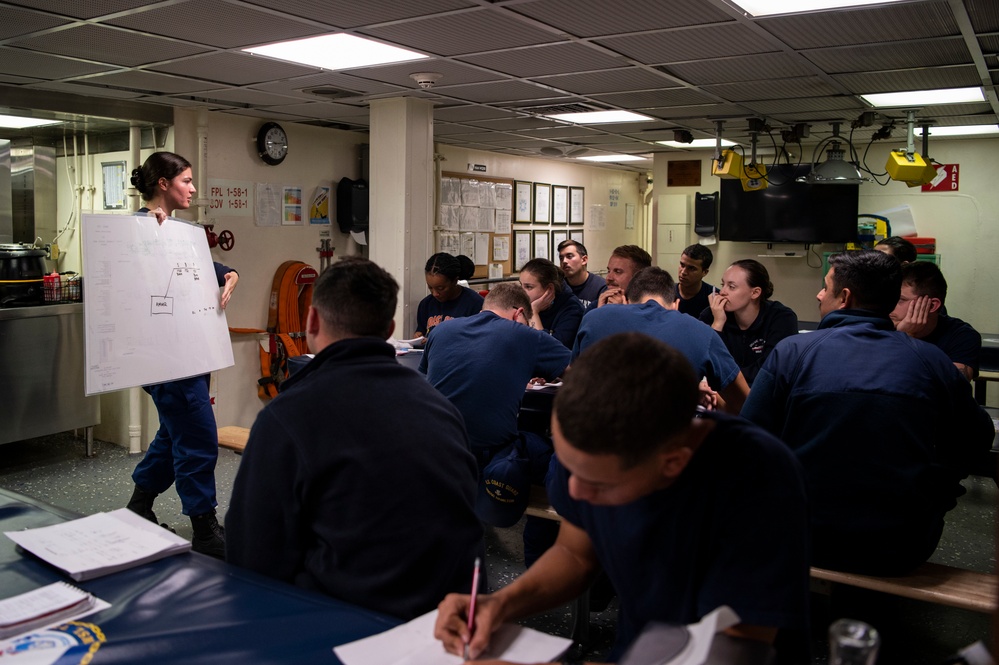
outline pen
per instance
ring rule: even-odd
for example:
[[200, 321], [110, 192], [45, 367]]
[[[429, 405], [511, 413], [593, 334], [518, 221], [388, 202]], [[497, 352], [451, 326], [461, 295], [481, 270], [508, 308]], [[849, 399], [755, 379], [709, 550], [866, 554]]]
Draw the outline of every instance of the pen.
[[[474, 616], [478, 591], [481, 562], [480, 558], [476, 557], [474, 561], [471, 596], [468, 612], [467, 625], [469, 633], [469, 641], [474, 627]], [[469, 660], [469, 642], [464, 645], [464, 660]]]

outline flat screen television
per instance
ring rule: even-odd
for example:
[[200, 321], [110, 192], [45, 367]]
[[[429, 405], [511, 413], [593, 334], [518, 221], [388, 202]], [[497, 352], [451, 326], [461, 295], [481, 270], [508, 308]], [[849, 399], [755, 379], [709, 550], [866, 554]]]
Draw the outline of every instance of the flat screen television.
[[811, 164], [797, 165], [778, 165], [768, 172], [769, 186], [763, 190], [747, 192], [742, 189], [741, 181], [734, 179], [721, 179], [719, 214], [719, 239], [728, 241], [813, 244], [854, 242], [857, 236], [859, 185], [806, 184], [797, 182], [796, 178], [803, 176], [811, 169]]

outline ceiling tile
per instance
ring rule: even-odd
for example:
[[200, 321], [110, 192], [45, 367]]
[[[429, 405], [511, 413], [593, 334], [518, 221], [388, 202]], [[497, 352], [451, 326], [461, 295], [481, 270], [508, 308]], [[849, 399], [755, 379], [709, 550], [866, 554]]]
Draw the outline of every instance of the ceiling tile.
[[534, 77], [547, 75], [607, 69], [626, 66], [628, 64], [623, 58], [611, 55], [583, 43], [572, 42], [498, 51], [477, 55], [462, 56], [458, 59], [480, 66], [519, 77]]
[[625, 6], [615, 7], [604, 0], [541, 0], [534, 2], [511, 5], [511, 10], [557, 27], [572, 35], [586, 37], [652, 30], [700, 24], [732, 21], [730, 15], [706, 2], [691, 2], [687, 0], [658, 0], [637, 6]]
[[981, 81], [973, 65], [932, 68], [910, 70], [836, 75], [835, 79], [852, 90], [856, 90], [858, 94], [902, 91], [972, 87], [980, 85]]
[[447, 96], [471, 102], [485, 103], [514, 100], [515, 101], [554, 98], [558, 93], [543, 87], [517, 81], [506, 81], [488, 84], [456, 86], [448, 87], [446, 92]]
[[721, 104], [680, 105], [672, 107], [644, 108], [641, 113], [654, 117], [666, 119], [702, 118], [713, 117], [719, 118], [728, 116], [745, 114], [746, 110], [744, 106], [736, 104], [726, 104]]
[[360, 30], [361, 33], [395, 44], [426, 53], [450, 56], [499, 49], [563, 41], [554, 34], [528, 25], [498, 13], [484, 10], [416, 20], [399, 24]]
[[811, 111], [828, 113], [833, 112], [855, 111], [857, 112], [869, 109], [857, 99], [851, 96], [833, 96], [825, 97], [790, 99], [758, 100], [744, 105], [757, 114], [765, 115], [781, 113], [803, 113]]
[[248, 89], [232, 88], [234, 89], [223, 89], [210, 92], [204, 96], [219, 100], [236, 104], [245, 104], [255, 106], [269, 106], [286, 105], [290, 102], [297, 101], [284, 96]]
[[638, 92], [592, 95], [593, 98], [612, 105], [635, 109], [652, 108], [673, 105], [687, 105], [709, 103], [717, 100], [693, 88], [664, 88], [659, 90]]
[[971, 58], [963, 38], [956, 37], [901, 43], [891, 49], [879, 44], [861, 45], [807, 50], [803, 52], [804, 57], [811, 61], [827, 73], [846, 73], [939, 66], [966, 63]]
[[316, 73], [321, 69], [276, 60], [241, 52], [215, 52], [156, 65], [149, 68], [156, 71], [206, 80], [216, 81], [233, 85], [246, 85], [276, 79], [283, 79]]
[[676, 84], [665, 77], [638, 67], [629, 67], [597, 72], [544, 77], [535, 79], [536, 82], [583, 95], [634, 90], [643, 90], [676, 87]]
[[130, 89], [143, 94], [169, 94], [201, 92], [220, 89], [222, 84], [209, 83], [146, 71], [126, 71], [90, 76], [83, 80], [89, 85], [106, 86], [124, 89]]
[[0, 39], [7, 39], [68, 24], [68, 20], [36, 12], [7, 7], [0, 7]]
[[[323, 17], [324, 22], [328, 21], [343, 28], [353, 28], [359, 26], [393, 21], [434, 14], [445, 11], [462, 9], [477, 6], [466, 0], [378, 0], [374, 2], [358, 2], [354, 0], [281, 0], [280, 7], [281, 11], [288, 14], [305, 18]], [[275, 6], [273, 0], [245, 0], [250, 4], [269, 8]]]
[[751, 81], [743, 83], [730, 83], [706, 86], [702, 88], [705, 92], [733, 102], [743, 102], [753, 100], [763, 100], [785, 98], [831, 96], [840, 93], [838, 89], [831, 85], [824, 79], [816, 76], [808, 77], [769, 80], [763, 81]]
[[91, 19], [134, 9], [149, 4], [149, 0], [13, 0], [9, 3], [41, 10], [51, 13], [82, 19]]
[[498, 119], [475, 121], [468, 121], [469, 125], [497, 131], [520, 131], [529, 129], [550, 128], [558, 125], [557, 121], [533, 117], [517, 117], [508, 119]]
[[966, 0], [965, 2], [972, 25], [976, 33], [995, 32], [999, 32], [999, 5], [993, 0]]
[[695, 85], [707, 85], [720, 83], [741, 82], [762, 79], [777, 79], [815, 74], [815, 69], [799, 57], [788, 53], [774, 52], [757, 55], [747, 55], [664, 65], [660, 69], [682, 80]]
[[33, 76], [42, 79], [61, 79], [114, 70], [114, 67], [96, 64], [73, 59], [50, 55], [30, 50], [0, 47], [0, 72], [9, 73], [29, 73]]
[[513, 113], [493, 108], [481, 106], [458, 106], [454, 107], [439, 109], [435, 109], [434, 116], [435, 120], [458, 122], [464, 122], [476, 120], [503, 118], [510, 118], [515, 117]]
[[349, 75], [397, 85], [410, 89], [415, 89], [419, 86], [409, 75], [420, 72], [434, 72], [444, 75], [436, 84], [434, 90], [446, 86], [490, 81], [505, 80], [504, 76], [482, 70], [476, 67], [440, 59], [429, 59], [375, 67], [371, 67], [348, 70]]
[[654, 65], [702, 59], [707, 52], [713, 57], [744, 55], [777, 50], [761, 43], [760, 37], [747, 27], [739, 24], [724, 24], [715, 26], [666, 31], [597, 40], [602, 46], [632, 58], [644, 64]]
[[133, 99], [142, 96], [142, 93], [130, 91], [105, 88], [98, 86], [93, 86], [82, 83], [51, 81], [26, 86], [32, 89], [40, 89], [51, 90], [92, 97], [124, 99]]
[[343, 104], [317, 102], [305, 104], [291, 104], [270, 106], [267, 110], [305, 117], [313, 117], [319, 119], [344, 118], [364, 118], [366, 123], [368, 112], [367, 106], [355, 106]]
[[758, 19], [757, 24], [793, 48], [798, 49], [876, 43], [886, 50], [893, 49], [887, 44], [893, 41], [960, 35], [947, 1], [941, 0], [931, 0], [917, 3], [902, 3], [877, 7], [844, 9], [832, 12], [800, 14]]
[[[327, 33], [329, 29], [267, 13], [244, 8], [234, 13], [232, 5], [221, 0], [190, 0], [176, 5], [170, 5], [108, 21], [107, 23], [140, 31], [148, 31], [155, 25], [156, 34], [222, 48], [231, 48], [269, 43]], [[184, 21], [175, 20], [178, 15], [183, 16]]]
[[[25, 39], [11, 41], [9, 45], [67, 56], [100, 61], [114, 65], [135, 66], [206, 52], [210, 49], [193, 44], [186, 44], [150, 35], [145, 35], [98, 25], [82, 25], [54, 33]], [[95, 45], [109, 45], [105, 48], [95, 50]]]

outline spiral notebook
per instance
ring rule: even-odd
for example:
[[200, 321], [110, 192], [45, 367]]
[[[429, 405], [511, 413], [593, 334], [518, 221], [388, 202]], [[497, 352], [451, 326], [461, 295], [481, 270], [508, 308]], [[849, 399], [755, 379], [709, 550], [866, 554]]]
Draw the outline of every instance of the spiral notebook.
[[76, 587], [64, 582], [58, 582], [15, 596], [0, 600], [0, 640], [5, 640], [41, 628], [54, 625], [85, 616], [111, 606], [110, 604]]

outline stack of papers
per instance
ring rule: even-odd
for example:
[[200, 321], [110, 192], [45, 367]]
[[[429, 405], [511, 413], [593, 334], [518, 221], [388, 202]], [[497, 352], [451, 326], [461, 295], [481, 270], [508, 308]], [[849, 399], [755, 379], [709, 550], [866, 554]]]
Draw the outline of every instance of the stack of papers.
[[61, 623], [88, 615], [111, 605], [73, 586], [63, 582], [59, 582], [0, 601], [0, 640], [4, 640], [36, 629]]
[[20, 531], [4, 532], [6, 536], [27, 551], [63, 571], [73, 579], [80, 582], [127, 569], [190, 550], [191, 543], [125, 508], [110, 512], [98, 514], [50, 526]]

